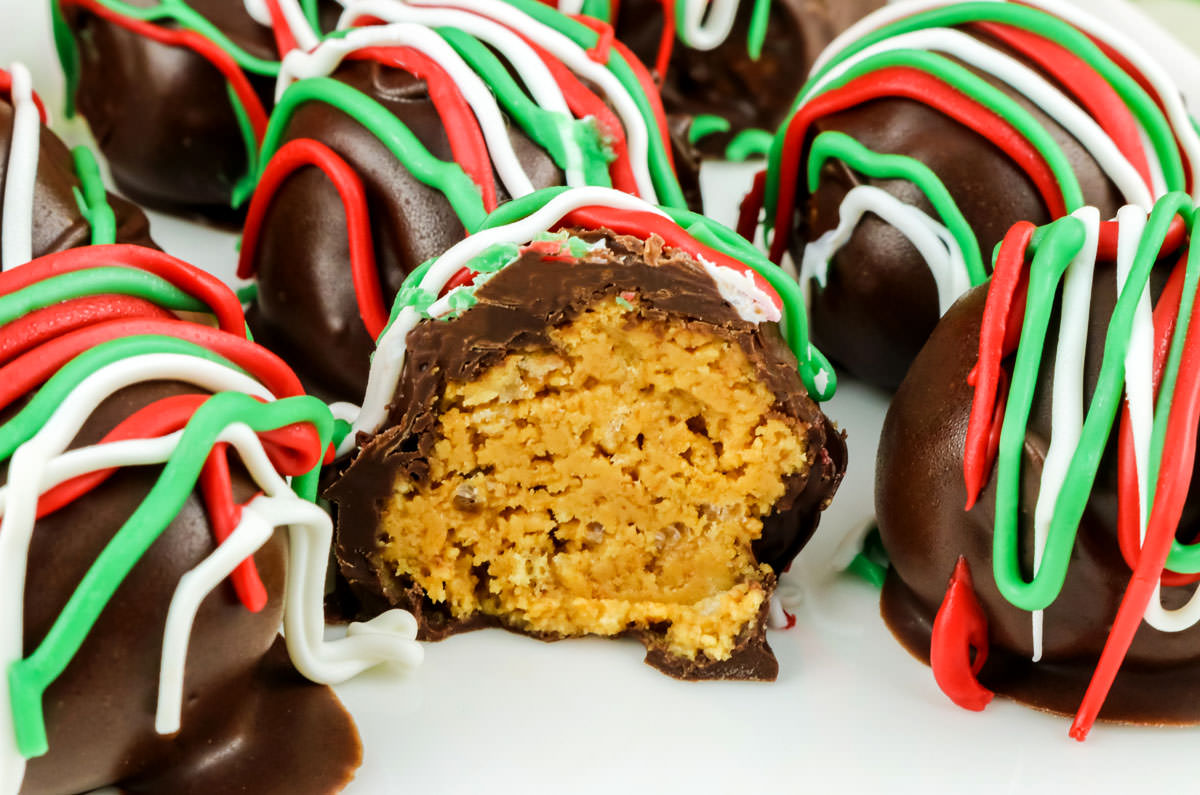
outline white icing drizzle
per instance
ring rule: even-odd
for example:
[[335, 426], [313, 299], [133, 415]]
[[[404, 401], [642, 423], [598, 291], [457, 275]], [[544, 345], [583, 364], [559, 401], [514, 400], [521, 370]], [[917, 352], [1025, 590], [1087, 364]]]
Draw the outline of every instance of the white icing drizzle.
[[[687, 0], [684, 4], [683, 18], [678, 21], [679, 36], [686, 45], [694, 49], [704, 51], [714, 49], [727, 39], [732, 29], [740, 0]], [[670, 3], [675, 0], [663, 0]]]
[[[321, 37], [312, 27], [297, 0], [275, 0], [280, 8], [288, 28], [300, 49], [307, 51], [313, 49], [319, 44]], [[274, 27], [266, 0], [244, 0], [244, 6], [248, 15], [261, 25], [268, 27]]]
[[[414, 7], [456, 8], [521, 32], [560, 61], [575, 74], [598, 88], [614, 109], [625, 129], [633, 173], [639, 195], [651, 203], [658, 201], [648, 163], [649, 131], [635, 100], [607, 67], [592, 60], [586, 51], [565, 35], [529, 16], [514, 6], [492, 0], [409, 0], [405, 3], [394, 0], [356, 0], [349, 4], [339, 23], [340, 30], [349, 27], [354, 20], [364, 15], [374, 16], [387, 22], [407, 22]], [[453, 23], [476, 36], [475, 31], [463, 27], [465, 20]], [[527, 82], [532, 93], [535, 88]]]
[[[255, 434], [245, 424], [233, 423], [218, 438], [236, 448], [245, 466], [265, 494], [246, 507], [237, 530], [209, 558], [182, 578], [169, 609], [165, 632], [157, 727], [168, 732], [178, 728], [185, 651], [196, 607], [233, 567], [263, 544], [275, 527], [288, 526], [291, 538], [284, 623], [287, 644], [296, 668], [315, 682], [339, 682], [381, 662], [420, 663], [423, 651], [415, 642], [415, 621], [402, 611], [390, 611], [366, 625], [353, 626], [346, 640], [324, 642], [323, 598], [327, 553], [332, 535], [331, 521], [322, 510], [293, 494], [274, 469]], [[25, 578], [37, 507], [36, 496], [77, 475], [114, 467], [163, 463], [174, 450], [183, 432], [163, 437], [107, 443], [71, 450], [66, 449], [93, 411], [110, 395], [128, 386], [147, 381], [178, 380], [211, 391], [239, 391], [270, 402], [275, 397], [255, 379], [225, 365], [193, 356], [174, 354], [146, 354], [114, 362], [89, 375], [63, 401], [35, 436], [18, 448], [10, 458], [8, 483], [0, 493], [0, 671], [22, 658]], [[12, 710], [0, 707], [0, 792], [18, 791], [26, 761], [17, 753]], [[7, 676], [0, 676], [0, 706], [11, 702]]]
[[[440, 64], [454, 81], [478, 120], [494, 166], [509, 194], [515, 199], [533, 192], [535, 188], [514, 150], [504, 117], [492, 92], [479, 76], [437, 32], [432, 25], [394, 23], [353, 29], [344, 37], [324, 40], [313, 52], [292, 51], [283, 61], [277, 85], [277, 98], [296, 80], [331, 74], [348, 54], [361, 49], [379, 46], [405, 46], [414, 48]], [[567, 184], [583, 184], [582, 155], [576, 153], [574, 168], [567, 171]], [[529, 48], [525, 47], [552, 86], [557, 89], [545, 66]], [[560, 92], [556, 98], [561, 110], [571, 117]], [[565, 134], [563, 139], [569, 150], [578, 148]], [[461, 17], [479, 18], [459, 13]], [[517, 68], [530, 68], [523, 63]], [[523, 45], [516, 36], [509, 35]]]
[[13, 126], [4, 187], [2, 239], [0, 250], [0, 269], [9, 270], [32, 260], [32, 235], [34, 195], [39, 154], [40, 116], [33, 98], [32, 79], [26, 67], [18, 62], [11, 65], [11, 96], [13, 107]]
[[[685, 0], [682, 18], [677, 20], [679, 37], [689, 48], [705, 51], [713, 49], [725, 42], [732, 30], [741, 0]], [[559, 11], [568, 15], [577, 15], [583, 12], [584, 0], [559, 0], [557, 6]], [[674, 4], [676, 0], [661, 0], [661, 2]]]
[[946, 227], [918, 208], [875, 186], [859, 185], [848, 191], [840, 206], [838, 226], [806, 245], [801, 262], [799, 280], [807, 302], [810, 296], [812, 280], [825, 287], [830, 263], [836, 254], [850, 239], [863, 216], [869, 212], [877, 216], [903, 234], [916, 248], [928, 266], [937, 286], [940, 314], [944, 313], [956, 299], [971, 288], [963, 256], [956, 240]]
[[1126, 202], [1150, 208], [1154, 199], [1141, 176], [1092, 116], [1036, 72], [1010, 56], [958, 30], [947, 28], [932, 28], [894, 36], [873, 45], [838, 64], [805, 94], [805, 101], [821, 91], [831, 82], [862, 61], [883, 52], [904, 49], [935, 51], [946, 53], [999, 79], [1029, 100], [1078, 140], [1122, 193]]
[[[1084, 244], [1066, 269], [1062, 294], [1062, 304], [1051, 397], [1053, 432], [1043, 465], [1034, 515], [1034, 574], [1039, 569], [1046, 547], [1051, 519], [1082, 431], [1084, 415], [1084, 373], [1093, 281], [1101, 220], [1097, 208], [1084, 207], [1071, 214], [1084, 223], [1086, 233]], [[1042, 657], [1044, 610], [1032, 612], [1032, 660], [1037, 663]], [[1146, 219], [1145, 211], [1135, 207], [1125, 207], [1118, 213], [1122, 243], [1128, 225], [1136, 226], [1138, 216], [1144, 226]], [[1141, 230], [1136, 229], [1132, 237], [1136, 242]]]
[[[1102, 40], [1122, 54], [1147, 80], [1166, 109], [1165, 116], [1190, 164], [1200, 163], [1200, 137], [1191, 125], [1189, 116], [1174, 82], [1152, 56], [1119, 30], [1075, 5], [1061, 0], [1026, 0], [1022, 4], [1039, 8]], [[813, 66], [813, 74], [826, 66], [837, 54], [862, 37], [889, 24], [924, 11], [956, 4], [956, 0], [911, 0], [885, 6], [860, 20], [834, 39], [819, 56]], [[1147, 144], [1146, 149], [1152, 172], [1159, 167], [1154, 149]], [[1162, 194], [1164, 186], [1157, 181], [1153, 187], [1155, 194]], [[1193, 186], [1193, 198], [1200, 200], [1200, 184]], [[988, 2], [1006, 2], [1010, 0], [984, 0]]]
[[[480, 231], [452, 247], [434, 262], [417, 286], [430, 295], [438, 295], [453, 276], [474, 258], [497, 244], [521, 244], [548, 230], [573, 210], [590, 206], [637, 212], [650, 212], [667, 218], [658, 208], [636, 197], [609, 188], [583, 187], [566, 191], [556, 196], [535, 212], [510, 224]], [[335, 415], [352, 421], [352, 429], [338, 450], [339, 456], [354, 451], [357, 433], [374, 433], [384, 419], [403, 370], [408, 333], [425, 317], [412, 306], [406, 306], [379, 339], [373, 356], [363, 405], [356, 413], [348, 403], [335, 406]], [[761, 305], [773, 303], [750, 279], [740, 283], [729, 282], [727, 286], [745, 294], [730, 301], [733, 306], [754, 306], [753, 314], [741, 317], [750, 322], [760, 322]], [[460, 286], [429, 308], [429, 316], [437, 317], [449, 311], [453, 293], [464, 288]]]
[[[1129, 413], [1137, 478], [1139, 521], [1139, 540], [1143, 543], [1147, 532], [1151, 509], [1149, 498], [1151, 486], [1149, 468], [1155, 409], [1153, 382], [1154, 337], [1153, 312], [1149, 288], [1144, 288], [1135, 309], [1134, 322], [1124, 363], [1126, 403]], [[1162, 632], [1178, 632], [1188, 629], [1200, 621], [1200, 603], [1195, 592], [1187, 603], [1178, 609], [1168, 610], [1161, 603], [1161, 580], [1146, 608], [1144, 619], [1149, 625]], [[1117, 289], [1124, 289], [1136, 252], [1138, 238], [1129, 241], [1127, 252], [1122, 253], [1124, 226], [1118, 248]], [[1146, 220], [1143, 214], [1138, 231], [1144, 228]]]
[[559, 0], [557, 7], [560, 12], [572, 16], [582, 14], [585, 0]]
[[752, 323], [779, 322], [783, 316], [780, 308], [758, 288], [753, 277], [749, 271], [740, 271], [718, 265], [701, 256], [696, 258], [699, 263], [713, 280], [722, 298], [736, 310], [740, 318]]

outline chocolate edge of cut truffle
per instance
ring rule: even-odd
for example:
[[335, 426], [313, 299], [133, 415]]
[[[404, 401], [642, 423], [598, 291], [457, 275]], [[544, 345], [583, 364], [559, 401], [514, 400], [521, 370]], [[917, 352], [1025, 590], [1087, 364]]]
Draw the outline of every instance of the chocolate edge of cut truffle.
[[[547, 330], [566, 323], [595, 300], [627, 290], [637, 290], [645, 316], [679, 319], [736, 342], [775, 397], [774, 409], [801, 422], [807, 430], [808, 472], [792, 478], [771, 514], [763, 518], [763, 536], [752, 545], [756, 560], [780, 572], [811, 537], [845, 470], [844, 434], [837, 430], [805, 392], [796, 370], [796, 361], [775, 323], [753, 324], [743, 320], [720, 295], [711, 277], [688, 255], [662, 251], [661, 239], [643, 240], [606, 232], [571, 230], [586, 241], [606, 240], [607, 250], [576, 262], [564, 279], [564, 265], [528, 252], [478, 290], [476, 305], [453, 321], [424, 322], [409, 334], [409, 352], [396, 397], [381, 432], [364, 440], [354, 459], [325, 492], [338, 508], [335, 550], [346, 590], [352, 594], [350, 615], [372, 615], [398, 605], [416, 615], [422, 639], [435, 640], [486, 626], [501, 626], [499, 619], [479, 614], [455, 620], [428, 599], [423, 590], [374, 563], [382, 512], [402, 471], [425, 475], [438, 420], [434, 407], [448, 380], [472, 381], [511, 352], [548, 344]], [[722, 661], [691, 660], [668, 655], [655, 647], [653, 633], [633, 632], [647, 647], [647, 663], [681, 679], [774, 679], [778, 667], [764, 638], [767, 599], [760, 616], [739, 636], [733, 658]], [[541, 287], [542, 293], [530, 296], [530, 284]], [[549, 641], [558, 637], [526, 633]], [[768, 594], [774, 590], [774, 577], [767, 584]]]

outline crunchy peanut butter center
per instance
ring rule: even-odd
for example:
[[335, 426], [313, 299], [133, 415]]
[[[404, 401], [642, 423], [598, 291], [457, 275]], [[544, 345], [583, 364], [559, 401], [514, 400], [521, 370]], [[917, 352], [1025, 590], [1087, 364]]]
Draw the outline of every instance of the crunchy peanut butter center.
[[773, 411], [774, 400], [738, 344], [699, 326], [650, 318], [625, 298], [605, 298], [550, 334], [554, 349], [512, 353], [473, 383], [449, 383], [439, 403], [440, 424], [427, 482], [416, 484], [401, 476], [383, 516], [382, 558], [461, 619], [481, 611], [525, 631], [563, 635], [612, 635], [643, 627], [663, 632], [669, 652], [693, 658], [728, 659], [741, 632], [760, 613], [769, 569], [755, 563], [750, 544], [762, 534], [762, 520], [785, 493], [785, 478], [805, 468], [805, 430], [799, 422]]

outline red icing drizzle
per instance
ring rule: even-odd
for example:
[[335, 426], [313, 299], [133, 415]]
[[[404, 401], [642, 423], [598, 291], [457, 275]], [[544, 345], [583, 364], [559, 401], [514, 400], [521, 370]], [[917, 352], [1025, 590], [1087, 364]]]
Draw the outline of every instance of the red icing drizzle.
[[1001, 244], [990, 285], [980, 329], [978, 362], [967, 377], [967, 384], [974, 387], [964, 453], [964, 477], [967, 494], [965, 510], [971, 510], [990, 474], [996, 453], [1004, 403], [1000, 396], [1002, 359], [1016, 349], [1023, 320], [1028, 274], [1025, 266], [1025, 255], [1036, 227], [1028, 222], [1020, 222], [1010, 229]]
[[432, 101], [442, 121], [455, 160], [480, 188], [485, 208], [490, 213], [498, 204], [494, 172], [484, 137], [475, 115], [455, 82], [439, 63], [418, 50], [410, 47], [371, 47], [361, 49], [349, 54], [346, 59], [369, 59], [403, 70], [425, 81]]
[[234, 294], [217, 278], [179, 259], [160, 251], [130, 244], [110, 244], [71, 249], [44, 256], [18, 268], [0, 273], [0, 294], [8, 294], [55, 275], [101, 266], [128, 267], [155, 274], [209, 306], [222, 330], [240, 336], [245, 336], [245, 320], [242, 308]]
[[376, 265], [365, 193], [358, 173], [328, 146], [310, 139], [296, 139], [284, 145], [270, 161], [254, 194], [247, 215], [239, 261], [238, 274], [242, 279], [254, 276], [254, 261], [265, 216], [278, 189], [293, 172], [305, 166], [315, 166], [328, 176], [341, 197], [347, 221], [351, 272], [361, 317], [371, 337], [377, 337], [386, 325], [388, 318]]
[[[1136, 568], [1141, 551], [1139, 490], [1130, 414], [1127, 405], [1122, 410], [1118, 449], [1119, 498], [1117, 507], [1118, 519], [1118, 539], [1123, 557], [1132, 570]], [[1176, 265], [1154, 309], [1155, 342], [1154, 347], [1153, 382], [1156, 397], [1175, 328], [1185, 273], [1187, 252], [1185, 251]], [[1166, 586], [1186, 585], [1200, 581], [1200, 574], [1183, 574], [1167, 570], [1163, 573], [1162, 582]]]
[[[1003, 151], [1027, 173], [1036, 186], [1052, 217], [1057, 218], [1067, 214], [1062, 191], [1051, 169], [1037, 149], [1005, 119], [927, 72], [907, 67], [889, 67], [851, 81], [841, 88], [821, 94], [805, 105], [792, 116], [786, 131], [781, 163], [781, 174], [798, 174], [802, 152], [809, 129], [820, 118], [884, 97], [899, 97], [915, 100], [934, 108], [985, 137]], [[770, 257], [775, 263], [780, 261], [791, 235], [791, 218], [794, 210], [797, 186], [795, 180], [784, 178], [781, 182]]]
[[1192, 322], [1188, 329], [1175, 391], [1171, 405], [1154, 503], [1152, 507], [1146, 537], [1132, 577], [1126, 589], [1104, 649], [1071, 729], [1071, 736], [1078, 740], [1085, 739], [1112, 685], [1162, 575], [1188, 495], [1195, 463], [1196, 437], [1200, 420], [1200, 323]]
[[[1147, 186], [1152, 185], [1149, 163], [1136, 120], [1128, 106], [1108, 81], [1096, 72], [1083, 60], [1054, 41], [1016, 27], [990, 22], [979, 22], [971, 26], [1006, 44], [1048, 72], [1093, 118], [1135, 168]], [[1127, 64], [1118, 64], [1127, 72], [1133, 72]]]
[[988, 624], [974, 591], [969, 569], [964, 557], [959, 556], [943, 601], [934, 620], [931, 639], [930, 660], [936, 682], [944, 693], [959, 706], [974, 711], [981, 711], [990, 703], [994, 694], [978, 682], [977, 675], [986, 661], [988, 653]]

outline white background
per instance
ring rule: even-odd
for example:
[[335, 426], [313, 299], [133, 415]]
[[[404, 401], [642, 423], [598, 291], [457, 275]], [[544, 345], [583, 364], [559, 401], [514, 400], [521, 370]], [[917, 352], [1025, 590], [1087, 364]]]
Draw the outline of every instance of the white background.
[[[960, 710], [939, 693], [927, 668], [911, 659], [891, 638], [879, 617], [877, 592], [863, 582], [831, 574], [840, 545], [868, 522], [872, 513], [874, 448], [886, 403], [882, 396], [846, 382], [826, 411], [850, 433], [850, 471], [816, 538], [785, 578], [781, 592], [800, 602], [798, 628], [770, 634], [782, 671], [776, 684], [675, 682], [642, 664], [637, 642], [585, 639], [546, 644], [493, 629], [427, 645], [425, 666], [407, 677], [377, 670], [337, 690], [358, 721], [365, 747], [365, 762], [348, 793], [537, 793], [615, 791], [683, 793], [772, 792], [1112, 792], [1175, 786], [1191, 792], [1200, 788], [1193, 760], [1200, 745], [1200, 729], [1140, 729], [1100, 725], [1083, 745], [1067, 738], [1068, 720], [1034, 712], [1000, 699], [980, 715]], [[61, 108], [62, 85], [49, 32], [46, 1], [0, 0], [0, 62], [25, 61], [50, 109]], [[154, 237], [167, 249], [230, 279], [235, 264], [234, 237], [152, 213]], [[1200, 108], [1200, 62], [1119, 0], [1078, 0], [1154, 47]], [[748, 178], [747, 168], [708, 166], [703, 178], [710, 214], [729, 222]], [[1200, 2], [1149, 0], [1144, 4], [1186, 40], [1200, 46]], [[73, 142], [86, 133], [53, 114], [56, 128]]]

